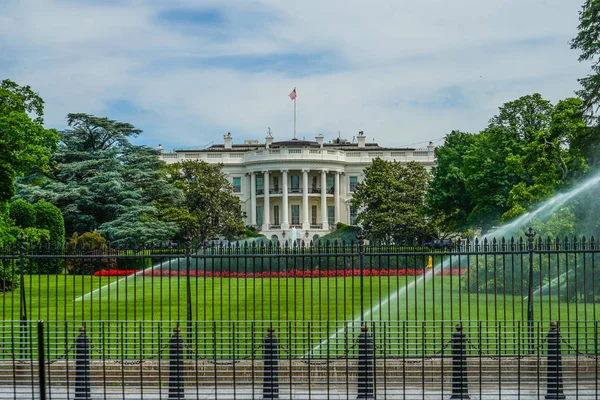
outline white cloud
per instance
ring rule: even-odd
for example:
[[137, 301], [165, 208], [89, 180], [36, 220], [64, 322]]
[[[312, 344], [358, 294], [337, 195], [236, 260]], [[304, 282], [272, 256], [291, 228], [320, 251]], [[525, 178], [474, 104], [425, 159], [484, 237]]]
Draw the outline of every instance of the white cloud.
[[[586, 66], [577, 64], [577, 53], [569, 50], [569, 41], [576, 33], [578, 2], [555, 0], [505, 0], [494, 2], [475, 0], [437, 1], [277, 1], [138, 1], [101, 3], [60, 0], [8, 2], [0, 19], [0, 50], [7, 53], [5, 65], [0, 62], [0, 75], [34, 87], [47, 100], [46, 124], [61, 127], [68, 112], [85, 112], [103, 115], [114, 113], [146, 131], [140, 141], [153, 146], [160, 142], [167, 148], [193, 146], [222, 141], [222, 134], [231, 130], [236, 141], [248, 138], [263, 138], [268, 125], [274, 130], [277, 139], [288, 139], [292, 133], [292, 102], [286, 96], [295, 85], [298, 89], [298, 131], [309, 139], [324, 131], [329, 139], [339, 132], [349, 139], [360, 129], [384, 145], [404, 145], [441, 137], [452, 129], [476, 131], [482, 128], [502, 103], [536, 91], [552, 101], [571, 96], [578, 87], [576, 79], [586, 74]], [[215, 8], [227, 18], [212, 36], [210, 27], [179, 26], [158, 21], [157, 15], [168, 6], [184, 9]], [[126, 100], [142, 111], [135, 113], [110, 108], [118, 100]], [[213, 65], [210, 61], [222, 56], [245, 57], [244, 66], [228, 64], [227, 58]], [[329, 64], [313, 70], [314, 54], [330, 55]], [[252, 56], [261, 58], [264, 69], [252, 68]], [[270, 57], [284, 65], [270, 68]], [[286, 65], [285, 56], [296, 54]]]

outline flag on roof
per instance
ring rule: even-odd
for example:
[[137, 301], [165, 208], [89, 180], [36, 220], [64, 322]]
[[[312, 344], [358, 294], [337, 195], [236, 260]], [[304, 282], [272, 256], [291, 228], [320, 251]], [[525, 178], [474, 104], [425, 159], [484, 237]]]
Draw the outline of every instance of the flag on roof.
[[296, 88], [294, 88], [292, 92], [289, 95], [289, 96], [291, 100], [295, 100], [297, 96], [296, 92]]

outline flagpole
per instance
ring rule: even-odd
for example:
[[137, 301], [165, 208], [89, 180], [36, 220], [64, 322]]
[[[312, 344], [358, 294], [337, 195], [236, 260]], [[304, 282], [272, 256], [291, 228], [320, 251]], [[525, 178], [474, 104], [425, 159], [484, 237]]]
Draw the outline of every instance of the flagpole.
[[293, 138], [295, 141], [296, 137], [296, 98], [294, 98], [294, 134]]

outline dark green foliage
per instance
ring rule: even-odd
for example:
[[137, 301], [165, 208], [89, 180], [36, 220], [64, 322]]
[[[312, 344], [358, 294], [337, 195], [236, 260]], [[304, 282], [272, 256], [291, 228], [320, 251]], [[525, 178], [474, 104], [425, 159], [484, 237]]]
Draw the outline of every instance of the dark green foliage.
[[105, 269], [112, 269], [116, 268], [117, 264], [115, 259], [110, 257], [94, 258], [88, 256], [93, 256], [106, 255], [108, 249], [106, 243], [106, 239], [97, 232], [87, 232], [81, 235], [74, 233], [67, 243], [67, 254], [87, 256], [87, 258], [70, 258], [67, 260], [66, 267], [67, 272], [71, 274], [92, 274], [97, 271]]
[[168, 181], [184, 193], [184, 200], [182, 205], [178, 207], [169, 206], [161, 208], [162, 220], [175, 222], [180, 229], [179, 236], [180, 240], [185, 234], [189, 234], [200, 242], [204, 242], [215, 237], [234, 238], [244, 231], [243, 219], [244, 214], [241, 210], [240, 199], [232, 193], [233, 188], [227, 178], [223, 173], [221, 165], [211, 165], [205, 162], [191, 161], [182, 161], [168, 166]]
[[[43, 127], [43, 100], [27, 86], [20, 86], [9, 80], [2, 80], [0, 84], [0, 201], [10, 200], [15, 194], [14, 180], [34, 169], [47, 172], [49, 170], [51, 153], [56, 147], [58, 136], [57, 132], [52, 129], [48, 130]], [[34, 115], [33, 121], [29, 114]]]
[[[65, 242], [65, 232], [63, 215], [57, 207], [50, 203], [41, 200], [33, 205], [35, 212], [37, 228], [49, 231], [49, 240], [45, 244], [50, 249], [63, 249]], [[53, 274], [61, 272], [63, 267], [61, 259], [47, 259], [43, 260], [36, 260], [37, 270], [38, 273]]]
[[449, 231], [459, 231], [468, 224], [468, 218], [472, 210], [472, 199], [466, 188], [466, 178], [463, 169], [463, 160], [467, 151], [472, 145], [474, 141], [474, 135], [453, 130], [446, 138], [444, 145], [435, 149], [436, 163], [432, 170], [433, 179], [429, 182], [428, 190], [426, 198], [428, 214], [435, 218], [440, 219], [439, 223]]
[[358, 243], [358, 235], [360, 231], [360, 227], [346, 225], [342, 223], [337, 223], [336, 230], [326, 235], [322, 236], [315, 241], [314, 245], [319, 246], [317, 245], [326, 246], [328, 245], [332, 246], [337, 244], [338, 245], [354, 243]]
[[122, 244], [137, 241], [165, 241], [172, 239], [177, 230], [175, 223], [161, 221], [156, 205], [175, 207], [182, 199], [181, 191], [166, 182], [163, 162], [159, 159], [156, 151], [147, 147], [130, 145], [128, 138], [138, 135], [141, 131], [129, 124], [85, 114], [68, 114], [69, 129], [61, 133], [61, 143], [53, 158], [58, 167], [41, 186], [19, 185], [19, 194], [32, 202], [43, 199], [55, 204], [63, 212], [67, 234], [97, 230], [113, 242]]
[[398, 242], [407, 238], [423, 238], [428, 236], [429, 227], [425, 215], [424, 199], [429, 175], [423, 165], [415, 162], [410, 162], [405, 165], [397, 162], [389, 162], [377, 158], [364, 169], [365, 179], [358, 183], [352, 198], [352, 206], [358, 210], [357, 221], [363, 228], [367, 238], [376, 242], [386, 243], [392, 240]]
[[455, 131], [449, 134], [444, 145], [436, 150], [437, 164], [432, 170], [433, 178], [430, 183], [427, 198], [429, 215], [443, 231], [456, 232], [480, 228], [485, 232], [493, 226], [523, 214], [540, 202], [552, 196], [556, 191], [567, 187], [585, 175], [590, 170], [586, 148], [589, 140], [580, 100], [571, 98], [559, 101], [556, 107], [536, 93], [504, 104], [490, 121], [488, 128], [475, 136]]
[[9, 292], [19, 287], [19, 276], [15, 270], [13, 262], [5, 261], [0, 261], [0, 293]]
[[[600, 18], [598, 17], [600, 10], [600, 0], [585, 0], [583, 5], [579, 13], [578, 35], [571, 42], [571, 48], [580, 51], [579, 62], [591, 62], [591, 69], [586, 77], [579, 79], [582, 88], [576, 93], [583, 101], [583, 106], [588, 116], [592, 119], [597, 119], [597, 113], [600, 102], [600, 42], [598, 38], [600, 30]], [[596, 140], [595, 150], [597, 151], [599, 142]], [[596, 127], [595, 132], [596, 137], [600, 133]]]
[[36, 212], [32, 204], [22, 199], [18, 199], [10, 203], [9, 210], [9, 215], [16, 225], [17, 226], [23, 228], [36, 227]]
[[63, 247], [65, 242], [65, 231], [63, 215], [60, 210], [54, 205], [43, 200], [41, 200], [33, 205], [35, 212], [37, 228], [49, 230], [50, 236], [50, 245], [61, 247]]

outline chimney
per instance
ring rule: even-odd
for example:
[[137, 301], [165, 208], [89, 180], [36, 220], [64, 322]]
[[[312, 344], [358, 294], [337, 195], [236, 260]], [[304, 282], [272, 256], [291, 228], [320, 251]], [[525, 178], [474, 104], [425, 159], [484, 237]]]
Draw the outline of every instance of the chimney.
[[427, 145], [428, 155], [430, 156], [434, 156], [435, 152], [434, 154], [435, 147], [432, 142], [429, 142], [428, 147]]
[[316, 140], [320, 147], [322, 148], [323, 146], [324, 135], [322, 134], [320, 134], [316, 136]]
[[273, 143], [274, 139], [270, 132], [270, 128], [269, 127], [269, 131], [265, 139], [265, 148], [270, 148], [270, 145]]
[[358, 143], [358, 148], [365, 148], [366, 138], [363, 131], [359, 131], [359, 133], [357, 137]]
[[232, 149], [232, 137], [229, 131], [225, 136], [224, 134], [224, 148], [227, 149]]

